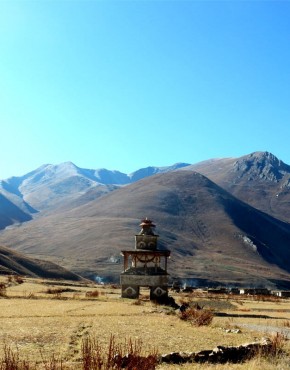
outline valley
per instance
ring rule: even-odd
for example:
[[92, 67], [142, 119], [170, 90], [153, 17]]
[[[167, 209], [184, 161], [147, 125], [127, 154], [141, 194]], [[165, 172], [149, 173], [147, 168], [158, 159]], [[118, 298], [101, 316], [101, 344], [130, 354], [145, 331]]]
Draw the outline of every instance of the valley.
[[[34, 363], [40, 368], [45, 365], [47, 369], [82, 369], [82, 346], [86, 338], [94, 338], [101, 348], [107, 348], [112, 334], [116, 343], [124, 344], [126, 340], [138, 341], [144, 353], [151, 353], [156, 350], [159, 355], [174, 352], [188, 352], [214, 349], [217, 345], [228, 346], [239, 346], [245, 343], [257, 342], [263, 337], [274, 338], [278, 332], [283, 340], [283, 351], [280, 355], [267, 357], [259, 356], [241, 363], [213, 364], [192, 363], [183, 365], [181, 369], [249, 369], [266, 370], [286, 366], [290, 354], [289, 343], [286, 339], [289, 335], [290, 309], [290, 300], [265, 296], [232, 296], [221, 294], [210, 294], [202, 290], [195, 290], [191, 293], [184, 292], [176, 293], [171, 291], [170, 294], [179, 305], [183, 303], [198, 304], [204, 308], [211, 309], [214, 314], [212, 322], [208, 325], [195, 326], [189, 322], [180, 319], [179, 310], [150, 301], [148, 289], [143, 289], [138, 300], [120, 298], [120, 287], [113, 285], [98, 285], [91, 282], [72, 282], [67, 280], [35, 279], [29, 278], [17, 279], [1, 276], [0, 283], [7, 285], [5, 290], [1, 289], [0, 306], [0, 323], [1, 327], [0, 340], [0, 359], [4, 356], [3, 343], [17, 355], [18, 361], [24, 360], [35, 370]], [[155, 369], [179, 369], [180, 365], [161, 362]]]
[[[289, 167], [268, 152], [257, 152], [240, 158], [230, 158], [211, 160], [194, 165], [180, 164], [159, 168], [149, 167], [128, 176], [116, 172], [81, 169], [69, 162], [58, 166], [46, 165], [20, 178], [12, 178], [2, 182], [1, 192], [6, 198], [11, 194], [10, 199], [32, 218], [27, 222], [15, 222], [0, 231], [0, 244], [29, 257], [53, 262], [76, 274], [89, 279], [99, 278], [106, 282], [118, 282], [122, 267], [121, 250], [134, 248], [134, 235], [139, 232], [138, 227], [141, 218], [149, 217], [156, 222], [161, 249], [172, 250], [168, 268], [172, 279], [186, 279], [210, 286], [222, 285], [257, 286], [286, 289], [290, 288], [289, 259], [290, 225], [288, 221], [289, 200], [288, 181], [290, 174]], [[279, 194], [274, 201], [273, 194]]]

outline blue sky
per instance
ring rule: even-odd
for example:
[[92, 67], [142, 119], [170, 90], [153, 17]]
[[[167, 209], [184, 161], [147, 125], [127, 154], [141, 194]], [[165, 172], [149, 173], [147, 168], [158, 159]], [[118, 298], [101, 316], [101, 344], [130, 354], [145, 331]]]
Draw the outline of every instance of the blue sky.
[[178, 162], [194, 163], [215, 157], [238, 157], [256, 151], [269, 151], [290, 165], [290, 1], [177, 1], [155, 0], [115, 1], [48, 0], [28, 1], [0, 0], [0, 119], [1, 127], [0, 144], [1, 150], [0, 179], [22, 175], [46, 163], [56, 164], [70, 160], [82, 168], [105, 168], [129, 173], [142, 167], [169, 165]]

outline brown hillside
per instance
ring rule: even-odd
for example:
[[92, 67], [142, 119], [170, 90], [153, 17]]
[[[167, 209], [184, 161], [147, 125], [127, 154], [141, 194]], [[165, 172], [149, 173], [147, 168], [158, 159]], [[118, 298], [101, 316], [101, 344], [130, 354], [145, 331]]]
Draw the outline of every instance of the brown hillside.
[[56, 279], [81, 280], [81, 277], [68, 271], [54, 263], [37, 259], [33, 259], [28, 257], [23, 254], [2, 246], [0, 246], [0, 273], [8, 274], [12, 274], [23, 275], [31, 277], [52, 278]]
[[170, 249], [173, 254], [169, 265], [171, 276], [195, 279], [205, 282], [214, 281], [222, 283], [266, 285], [290, 284], [288, 259], [289, 261], [290, 226], [251, 207], [240, 201], [200, 174], [188, 171], [177, 171], [150, 177], [120, 189], [68, 212], [64, 212], [40, 218], [24, 224], [17, 228], [3, 231], [0, 235], [0, 242], [31, 254], [39, 256], [43, 255], [50, 256], [51, 260], [57, 261], [67, 268], [85, 276], [99, 275], [116, 279], [121, 271], [120, 250], [134, 248], [134, 234], [139, 232], [138, 225], [141, 218], [148, 216], [157, 223], [157, 232], [160, 236], [160, 247]]

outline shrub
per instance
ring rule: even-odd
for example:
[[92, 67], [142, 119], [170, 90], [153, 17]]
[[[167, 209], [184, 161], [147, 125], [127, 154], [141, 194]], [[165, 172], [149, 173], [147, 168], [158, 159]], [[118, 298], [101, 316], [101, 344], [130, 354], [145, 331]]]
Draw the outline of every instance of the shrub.
[[20, 360], [18, 351], [16, 352], [12, 351], [12, 350], [9, 346], [5, 345], [4, 346], [4, 356], [0, 363], [0, 370], [28, 370], [32, 368], [28, 365], [30, 364], [24, 360]]
[[19, 285], [24, 283], [24, 280], [21, 276], [15, 275], [14, 278], [15, 283], [19, 284]]
[[269, 355], [271, 357], [276, 357], [280, 355], [284, 352], [285, 344], [285, 343], [287, 339], [282, 333], [277, 332], [270, 337], [271, 344], [269, 352], [266, 354]]
[[6, 284], [4, 283], [0, 283], [0, 297], [7, 297], [6, 288]]
[[23, 277], [22, 277], [18, 275], [9, 275], [7, 278], [8, 285], [15, 284], [23, 284], [24, 282], [24, 281]]
[[14, 351], [10, 347], [5, 344], [4, 347], [4, 357], [0, 359], [0, 370], [34, 370], [38, 369], [51, 370], [62, 370], [69, 369], [63, 364], [63, 360], [56, 358], [54, 354], [50, 357], [52, 358], [45, 359], [41, 352], [42, 362], [41, 366], [39, 366], [35, 363], [30, 362], [26, 360], [21, 359], [18, 350]]
[[50, 358], [46, 359], [44, 357], [42, 353], [41, 352], [42, 357], [42, 361], [43, 369], [46, 370], [63, 370], [67, 369], [67, 366], [65, 366], [63, 361], [61, 358], [57, 358], [53, 353], [52, 356]]
[[197, 326], [208, 325], [212, 322], [213, 318], [214, 315], [212, 310], [206, 309], [198, 309], [194, 307], [189, 307], [182, 311], [180, 313], [180, 318], [183, 320], [189, 321], [191, 324]]
[[90, 291], [86, 292], [86, 297], [96, 298], [99, 297], [100, 294], [98, 290], [93, 290], [95, 291]]
[[152, 351], [147, 356], [143, 354], [142, 347], [142, 342], [139, 340], [134, 342], [130, 339], [123, 344], [117, 344], [113, 335], [110, 338], [109, 344], [107, 349], [103, 348], [96, 339], [89, 337], [85, 338], [82, 343], [82, 358], [83, 370], [118, 370], [122, 369], [133, 370], [153, 370], [156, 368], [158, 361], [158, 356], [156, 351]]
[[63, 289], [61, 288], [48, 288], [45, 293], [49, 294], [58, 295], [56, 294], [61, 294], [63, 291]]
[[66, 298], [62, 297], [62, 293], [75, 292], [77, 292], [73, 289], [69, 288], [46, 288], [48, 289], [44, 292], [47, 294], [51, 294], [55, 297], [52, 298], [59, 299], [64, 299]]

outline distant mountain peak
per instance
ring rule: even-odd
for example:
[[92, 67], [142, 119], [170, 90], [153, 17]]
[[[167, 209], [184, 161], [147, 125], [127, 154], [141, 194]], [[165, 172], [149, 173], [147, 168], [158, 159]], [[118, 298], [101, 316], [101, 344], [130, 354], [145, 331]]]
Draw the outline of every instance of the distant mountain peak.
[[68, 161], [67, 161], [68, 162], [63, 162], [59, 164], [55, 165], [48, 165], [46, 168], [52, 169], [56, 171], [76, 170], [80, 169], [72, 162]]
[[240, 177], [247, 176], [249, 180], [253, 180], [254, 178], [258, 178], [262, 180], [266, 180], [270, 181], [277, 182], [283, 177], [286, 172], [289, 172], [290, 167], [280, 160], [275, 156], [271, 153], [266, 151], [267, 152], [255, 152], [248, 155], [240, 158], [234, 163], [233, 168], [233, 172], [240, 172]]
[[67, 162], [63, 162], [58, 165], [58, 167], [71, 168], [78, 168], [78, 166], [76, 166], [73, 162], [69, 161], [65, 161]]
[[257, 151], [259, 152], [254, 152], [249, 155], [249, 157], [253, 157], [251, 158], [264, 162], [262, 161], [268, 162], [274, 165], [279, 165], [283, 162], [276, 157], [275, 155], [267, 151], [261, 152], [263, 151]]
[[128, 175], [130, 176], [131, 182], [134, 182], [142, 179], [146, 177], [151, 176], [155, 174], [168, 172], [176, 170], [189, 166], [189, 164], [180, 162], [174, 164], [170, 166], [165, 166], [161, 167], [151, 166], [144, 168], [142, 168]]

